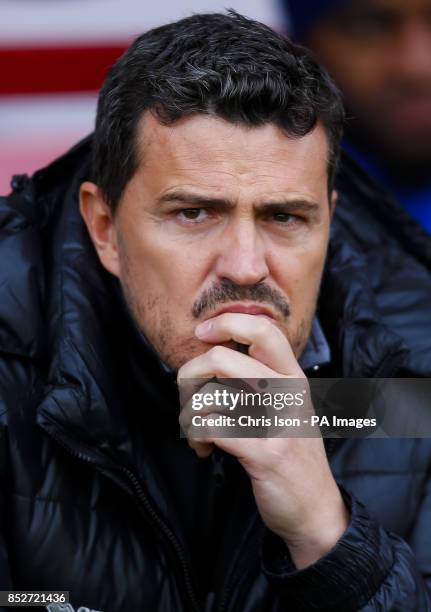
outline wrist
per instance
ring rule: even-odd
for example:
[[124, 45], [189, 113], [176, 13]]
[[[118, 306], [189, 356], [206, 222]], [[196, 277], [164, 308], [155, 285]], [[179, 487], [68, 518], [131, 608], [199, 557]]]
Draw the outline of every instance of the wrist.
[[338, 494], [336, 499], [325, 508], [320, 506], [318, 510], [318, 516], [314, 515], [312, 519], [302, 524], [301, 529], [291, 536], [282, 538], [289, 549], [291, 558], [297, 569], [302, 569], [316, 562], [327, 554], [336, 544], [348, 527], [350, 520], [350, 514], [337, 487]]
[[340, 487], [341, 493], [351, 516], [348, 527], [336, 544], [326, 555], [315, 563], [301, 569], [295, 567], [291, 556], [282, 539], [271, 532], [267, 532], [263, 543], [262, 560], [264, 574], [274, 589], [292, 610], [318, 610], [322, 608], [347, 612], [353, 612], [366, 607], [369, 602], [382, 585], [393, 567], [395, 555], [392, 536], [383, 529], [376, 520], [370, 517], [365, 507], [354, 497]]

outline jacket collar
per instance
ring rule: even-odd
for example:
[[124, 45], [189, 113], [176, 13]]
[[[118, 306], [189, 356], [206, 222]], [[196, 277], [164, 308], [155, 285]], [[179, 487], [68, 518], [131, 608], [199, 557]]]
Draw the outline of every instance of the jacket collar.
[[342, 227], [335, 222], [332, 226], [328, 255], [322, 285], [318, 311], [332, 350], [332, 360], [337, 376], [358, 378], [391, 377], [395, 376], [405, 362], [409, 351], [402, 338], [385, 325], [376, 303], [373, 289], [370, 284], [368, 267], [365, 255], [355, 249]]

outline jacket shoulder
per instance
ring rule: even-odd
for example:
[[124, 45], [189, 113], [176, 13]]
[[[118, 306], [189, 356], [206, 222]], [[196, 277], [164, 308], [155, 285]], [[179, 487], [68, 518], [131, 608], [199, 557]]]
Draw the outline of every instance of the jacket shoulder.
[[16, 414], [32, 405], [35, 397], [39, 395], [49, 367], [49, 329], [51, 324], [47, 296], [52, 293], [52, 280], [55, 258], [52, 245], [54, 238], [56, 222], [66, 200], [71, 197], [71, 185], [77, 172], [87, 167], [91, 152], [91, 137], [88, 137], [63, 156], [30, 177], [23, 175], [14, 177], [11, 184], [13, 190], [8, 196], [0, 197], [0, 295], [0, 425], [10, 420], [10, 410]]
[[344, 156], [337, 187], [339, 194], [337, 209], [334, 222], [333, 233], [341, 232], [363, 254], [370, 284], [378, 311], [384, 324], [402, 338], [409, 351], [405, 367], [407, 376], [431, 376], [431, 319], [429, 315], [429, 305], [431, 301], [431, 242], [429, 236], [403, 208], [348, 157]]
[[27, 358], [39, 358], [43, 350], [45, 310], [45, 295], [47, 288], [47, 278], [53, 262], [50, 247], [52, 235], [52, 227], [66, 197], [71, 182], [78, 168], [88, 162], [91, 150], [91, 139], [89, 136], [65, 155], [55, 161], [47, 167], [38, 171], [30, 178], [25, 175], [15, 176], [11, 183], [13, 190], [8, 196], [0, 197], [0, 291], [0, 353]]

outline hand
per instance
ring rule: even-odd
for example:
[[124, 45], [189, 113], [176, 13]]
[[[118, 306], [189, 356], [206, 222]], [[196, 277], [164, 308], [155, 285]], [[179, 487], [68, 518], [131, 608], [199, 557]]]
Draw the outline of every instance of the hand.
[[[210, 437], [203, 440], [189, 439], [189, 445], [203, 458], [211, 453], [215, 445], [238, 459], [250, 477], [257, 506], [265, 525], [285, 541], [295, 564], [300, 569], [318, 560], [332, 548], [345, 530], [349, 522], [348, 513], [328, 463], [322, 438], [220, 438]], [[231, 378], [306, 378], [298, 364], [288, 341], [279, 328], [267, 318], [235, 313], [224, 313], [198, 326], [195, 334], [203, 341], [214, 346], [205, 353], [184, 364], [178, 373], [179, 384], [182, 379]], [[221, 345], [232, 341], [248, 345], [250, 354], [246, 355]]]

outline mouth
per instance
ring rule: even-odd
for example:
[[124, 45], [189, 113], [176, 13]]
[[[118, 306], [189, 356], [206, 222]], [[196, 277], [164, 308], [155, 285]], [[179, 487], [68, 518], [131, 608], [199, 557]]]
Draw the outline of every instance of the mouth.
[[212, 318], [225, 313], [239, 313], [251, 315], [264, 317], [274, 321], [275, 317], [274, 313], [268, 308], [264, 306], [257, 304], [251, 304], [235, 303], [227, 305], [222, 308], [218, 309], [213, 315], [212, 313]]

